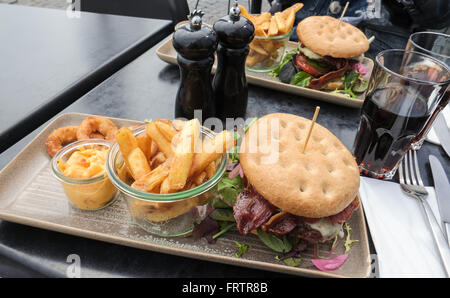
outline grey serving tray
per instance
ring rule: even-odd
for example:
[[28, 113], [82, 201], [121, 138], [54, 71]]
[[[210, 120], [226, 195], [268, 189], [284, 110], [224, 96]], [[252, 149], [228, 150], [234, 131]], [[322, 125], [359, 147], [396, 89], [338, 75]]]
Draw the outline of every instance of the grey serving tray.
[[[346, 263], [338, 270], [326, 272], [316, 270], [310, 260], [313, 256], [312, 248], [302, 255], [302, 264], [298, 267], [290, 267], [275, 259], [276, 253], [269, 249], [254, 235], [244, 237], [236, 232], [230, 232], [219, 238], [215, 244], [208, 244], [205, 239], [195, 239], [191, 237], [167, 238], [150, 235], [131, 221], [125, 201], [120, 197], [113, 205], [99, 211], [83, 211], [73, 208], [69, 203], [59, 182], [52, 176], [49, 157], [45, 147], [45, 140], [54, 129], [69, 125], [78, 125], [88, 114], [69, 113], [61, 115], [52, 122], [7, 165], [0, 173], [0, 219], [44, 229], [68, 234], [157, 252], [222, 263], [296, 275], [323, 277], [368, 277], [370, 273], [370, 258], [366, 228], [362, 208], [355, 212], [350, 221], [352, 229], [352, 238], [360, 241], [353, 244]], [[251, 248], [240, 258], [233, 256], [237, 248], [234, 241], [250, 244]], [[134, 125], [140, 121], [110, 118], [118, 127]], [[320, 245], [319, 256], [326, 256], [330, 248], [324, 245]], [[342, 243], [336, 251], [336, 255], [344, 252]]]

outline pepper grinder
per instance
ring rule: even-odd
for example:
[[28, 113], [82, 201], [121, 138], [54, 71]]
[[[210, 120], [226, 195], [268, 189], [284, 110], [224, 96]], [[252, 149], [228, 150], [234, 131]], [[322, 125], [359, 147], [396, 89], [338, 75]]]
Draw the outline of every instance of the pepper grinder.
[[223, 121], [227, 118], [233, 118], [244, 117], [246, 111], [248, 98], [248, 89], [245, 71], [245, 63], [249, 50], [249, 43], [253, 40], [255, 28], [253, 24], [246, 18], [240, 15], [240, 9], [236, 0], [228, 15], [218, 20], [214, 24], [213, 29], [217, 34], [219, 42], [217, 53], [218, 62], [216, 73], [213, 80], [213, 86], [217, 116]]
[[[215, 110], [211, 78], [211, 71], [214, 60], [214, 53], [217, 47], [217, 34], [209, 27], [202, 24], [202, 18], [204, 14], [201, 10], [194, 10], [189, 16], [190, 21], [176, 30], [173, 37], [173, 45], [178, 54], [177, 61], [180, 69], [181, 81], [176, 97], [175, 110], [175, 118], [181, 117], [189, 119], [193, 119], [195, 115], [200, 120], [215, 116]], [[193, 115], [195, 110], [201, 110], [201, 115], [197, 114]]]

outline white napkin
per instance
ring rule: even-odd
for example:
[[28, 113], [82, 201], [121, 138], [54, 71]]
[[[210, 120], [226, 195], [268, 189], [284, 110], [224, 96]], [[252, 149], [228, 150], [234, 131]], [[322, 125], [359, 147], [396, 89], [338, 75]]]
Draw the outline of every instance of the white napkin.
[[[440, 142], [436, 135], [436, 133], [432, 126], [426, 137], [426, 141], [430, 142], [434, 144], [440, 145]], [[442, 113], [449, 129], [450, 131], [450, 106], [448, 106], [440, 113]]]
[[[360, 191], [361, 199], [373, 241], [377, 252], [379, 265], [380, 277], [445, 277], [445, 272], [431, 231], [422, 206], [419, 201], [404, 194], [397, 183], [362, 177]], [[429, 194], [427, 199], [439, 223], [440, 219], [435, 193], [433, 187], [426, 187]]]

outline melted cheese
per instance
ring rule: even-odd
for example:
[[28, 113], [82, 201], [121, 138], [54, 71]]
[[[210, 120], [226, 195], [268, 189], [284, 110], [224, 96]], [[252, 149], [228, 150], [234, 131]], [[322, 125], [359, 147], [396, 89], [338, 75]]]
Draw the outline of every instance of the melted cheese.
[[320, 55], [315, 53], [309, 49], [305, 46], [306, 47], [301, 47], [301, 45], [299, 42], [299, 47], [298, 47], [300, 51], [301, 52], [307, 57], [311, 59], [318, 60], [323, 58], [324, 57]]
[[324, 218], [315, 223], [308, 223], [309, 226], [313, 229], [319, 231], [324, 239], [325, 240], [333, 239], [337, 235], [342, 231], [342, 224], [335, 223], [331, 222], [328, 218]]
[[[320, 55], [307, 48], [306, 46], [302, 47], [300, 41], [299, 44], [298, 48], [300, 52], [301, 52], [307, 57], [314, 60], [319, 60], [323, 58], [324, 57]], [[358, 61], [359, 62], [363, 62], [365, 57], [364, 54], [361, 54], [361, 55], [349, 58], [349, 59]]]

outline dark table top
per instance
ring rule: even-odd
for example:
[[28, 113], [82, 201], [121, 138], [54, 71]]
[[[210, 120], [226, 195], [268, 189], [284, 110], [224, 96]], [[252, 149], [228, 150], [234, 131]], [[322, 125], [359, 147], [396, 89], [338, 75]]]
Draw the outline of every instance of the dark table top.
[[64, 10], [50, 9], [0, 4], [0, 17], [1, 21], [0, 32], [0, 102], [2, 106], [0, 110], [0, 153], [73, 102], [125, 65], [140, 55], [169, 34], [172, 30], [171, 22], [164, 20], [149, 19], [90, 13], [81, 12], [79, 18], [69, 18]]
[[[12, 261], [22, 264], [22, 271], [16, 269], [10, 274], [64, 276], [68, 265], [67, 256], [74, 253], [80, 255], [82, 267], [82, 276], [187, 277], [281, 277], [286, 276], [281, 274], [195, 260], [125, 247], [33, 228], [3, 221], [0, 225], [0, 254]], [[67, 108], [63, 112], [82, 112], [130, 119], [143, 120], [147, 118], [174, 118], [174, 102], [179, 80], [178, 66], [169, 65], [159, 59], [155, 53], [158, 45], [144, 54]], [[279, 112], [291, 113], [311, 118], [316, 105], [321, 105], [320, 114], [317, 121], [331, 130], [347, 147], [351, 148], [359, 120], [360, 111], [356, 109], [346, 108], [250, 85], [247, 117], [261, 116], [268, 113]], [[419, 154], [424, 181], [426, 185], [432, 185], [431, 174], [428, 169], [428, 154], [434, 154], [443, 162], [446, 169], [450, 169], [450, 161], [440, 147], [425, 142]], [[0, 155], [0, 168], [4, 167], [44, 126], [43, 126]], [[0, 267], [0, 275], [8, 275], [8, 266]], [[26, 272], [24, 268], [29, 268], [30, 273]]]

